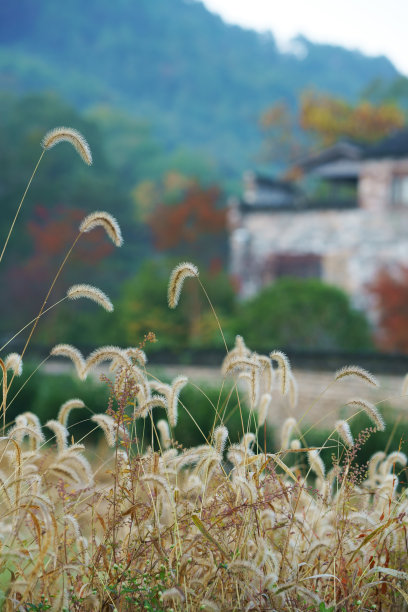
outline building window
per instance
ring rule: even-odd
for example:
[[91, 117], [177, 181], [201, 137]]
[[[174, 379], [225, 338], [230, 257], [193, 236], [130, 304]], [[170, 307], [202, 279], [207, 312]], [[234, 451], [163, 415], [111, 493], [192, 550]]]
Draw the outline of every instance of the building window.
[[319, 255], [307, 254], [276, 254], [269, 257], [266, 263], [263, 273], [263, 284], [267, 284], [277, 278], [284, 276], [288, 276], [300, 278], [322, 278], [322, 271], [321, 258]]
[[398, 206], [408, 206], [408, 176], [394, 176], [392, 183], [392, 204]]

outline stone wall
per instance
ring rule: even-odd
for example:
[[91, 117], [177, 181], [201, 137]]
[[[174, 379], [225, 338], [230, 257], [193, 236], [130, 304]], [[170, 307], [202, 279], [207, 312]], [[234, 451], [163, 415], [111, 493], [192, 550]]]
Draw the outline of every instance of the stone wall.
[[395, 170], [395, 165], [381, 163], [381, 168], [377, 167], [376, 162], [370, 162], [365, 169], [360, 191], [361, 207], [353, 210], [317, 210], [289, 212], [267, 211], [240, 214], [237, 203], [230, 205], [230, 218], [231, 272], [239, 280], [242, 297], [253, 295], [261, 288], [265, 281], [271, 282], [270, 272], [267, 268], [269, 262], [277, 255], [315, 255], [321, 257], [321, 279], [339, 286], [350, 294], [356, 306], [372, 311], [373, 306], [366, 291], [366, 285], [373, 280], [381, 266], [408, 266], [408, 207], [392, 208], [388, 199], [384, 202], [385, 194], [389, 192], [389, 181]]
[[393, 203], [392, 200], [392, 184], [394, 177], [401, 176], [408, 176], [408, 159], [382, 159], [380, 160], [368, 160], [361, 165], [361, 171], [358, 186], [358, 196], [359, 206], [364, 209], [373, 212], [392, 212]]

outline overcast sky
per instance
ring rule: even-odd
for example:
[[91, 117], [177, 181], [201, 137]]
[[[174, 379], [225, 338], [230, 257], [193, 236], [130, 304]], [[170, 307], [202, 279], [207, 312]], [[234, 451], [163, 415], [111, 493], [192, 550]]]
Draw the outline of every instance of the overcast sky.
[[342, 45], [348, 48], [357, 49], [369, 55], [386, 55], [402, 73], [408, 76], [408, 0], [203, 0], [207, 8], [221, 15], [225, 21], [261, 31], [271, 30], [283, 46], [293, 37], [300, 33], [315, 42], [325, 42]]

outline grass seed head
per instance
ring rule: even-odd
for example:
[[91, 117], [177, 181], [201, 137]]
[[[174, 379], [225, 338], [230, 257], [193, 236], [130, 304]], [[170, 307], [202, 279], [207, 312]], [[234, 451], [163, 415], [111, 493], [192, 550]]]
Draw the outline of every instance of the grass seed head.
[[185, 597], [181, 590], [175, 587], [167, 589], [162, 593], [161, 599], [164, 604], [172, 603], [179, 603], [181, 604], [185, 602]]
[[178, 417], [178, 411], [179, 395], [182, 389], [188, 382], [188, 378], [182, 375], [175, 378], [172, 382], [169, 394], [167, 399], [168, 401], [168, 415], [170, 424], [173, 428], [177, 425]]
[[54, 346], [50, 353], [53, 356], [61, 356], [69, 358], [73, 363], [76, 369], [78, 377], [82, 380], [85, 378], [84, 373], [85, 361], [83, 357], [81, 352], [73, 346], [68, 344], [59, 344]]
[[160, 440], [162, 448], [166, 450], [170, 448], [171, 442], [170, 432], [169, 427], [167, 421], [166, 421], [162, 419], [157, 422], [157, 428], [160, 434]]
[[118, 360], [122, 367], [131, 368], [132, 364], [129, 357], [123, 350], [116, 346], [112, 346], [108, 346], [100, 347], [92, 352], [87, 359], [83, 368], [83, 376], [87, 376], [90, 371], [102, 362], [109, 361]]
[[99, 289], [93, 286], [86, 284], [80, 284], [71, 286], [67, 292], [67, 297], [74, 300], [81, 298], [86, 298], [91, 300], [103, 307], [106, 311], [111, 312], [113, 311], [113, 306], [110, 300], [106, 294]]
[[270, 354], [270, 358], [278, 362], [279, 366], [280, 377], [281, 385], [281, 393], [284, 397], [288, 393], [289, 389], [289, 385], [290, 375], [291, 370], [290, 363], [286, 354], [281, 351], [275, 350]]
[[91, 417], [91, 420], [96, 423], [103, 431], [105, 435], [106, 440], [109, 447], [114, 447], [116, 442], [115, 422], [114, 422], [113, 418], [105, 414], [96, 414]]
[[198, 268], [193, 264], [185, 261], [174, 268], [170, 276], [168, 288], [168, 303], [169, 307], [174, 309], [178, 304], [184, 281], [188, 278], [197, 278], [199, 274]]
[[346, 366], [338, 370], [335, 374], [334, 379], [337, 381], [349, 376], [357, 377], [363, 380], [368, 384], [369, 384], [378, 388], [379, 384], [375, 377], [368, 371], [358, 366], [350, 365], [352, 366]]
[[285, 450], [289, 448], [290, 437], [291, 437], [293, 430], [297, 423], [293, 417], [288, 417], [284, 422], [282, 427], [281, 438], [281, 450]]
[[301, 443], [299, 439], [293, 439], [290, 444], [290, 445], [291, 450], [300, 450], [301, 448]]
[[224, 426], [219, 426], [214, 430], [213, 437], [214, 443], [214, 447], [217, 453], [222, 456], [224, 451], [225, 446], [228, 436], [228, 429]]
[[46, 427], [52, 430], [55, 435], [57, 446], [58, 453], [62, 453], [67, 447], [67, 443], [68, 431], [65, 426], [56, 420], [50, 420], [46, 423]]
[[58, 421], [65, 427], [66, 427], [69, 415], [71, 411], [76, 408], [84, 408], [85, 406], [84, 402], [79, 399], [75, 398], [70, 400], [69, 400], [62, 404], [59, 411], [58, 416]]
[[381, 415], [375, 405], [368, 401], [360, 398], [349, 400], [346, 405], [362, 409], [367, 415], [370, 419], [380, 431], [385, 431], [385, 424], [383, 419]]
[[272, 397], [270, 393], [264, 393], [260, 399], [260, 403], [258, 409], [258, 427], [261, 427], [265, 423], [270, 406], [272, 401]]
[[72, 128], [62, 127], [58, 127], [51, 130], [45, 134], [41, 144], [44, 150], [50, 149], [61, 142], [68, 142], [73, 146], [86, 164], [91, 166], [92, 162], [92, 156], [90, 148], [86, 140], [80, 132]]
[[6, 358], [4, 363], [5, 365], [6, 370], [12, 370], [14, 375], [19, 377], [22, 373], [22, 371], [23, 365], [21, 356], [17, 353], [10, 353]]
[[310, 466], [317, 476], [324, 479], [325, 473], [325, 467], [323, 462], [319, 454], [319, 451], [315, 449], [308, 451], [308, 457]]
[[123, 240], [119, 224], [111, 214], [103, 211], [95, 211], [84, 218], [79, 227], [80, 233], [86, 233], [97, 227], [102, 227], [106, 232], [111, 241], [118, 247], [122, 246]]
[[338, 433], [345, 444], [351, 448], [354, 444], [354, 440], [348, 422], [344, 420], [337, 420], [335, 424], [335, 428]]

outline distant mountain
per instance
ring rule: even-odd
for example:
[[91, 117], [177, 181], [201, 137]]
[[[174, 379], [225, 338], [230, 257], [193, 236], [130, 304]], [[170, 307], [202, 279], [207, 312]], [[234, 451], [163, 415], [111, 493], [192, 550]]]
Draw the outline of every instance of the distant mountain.
[[264, 35], [227, 24], [206, 9], [200, 1], [188, 0], [71, 0], [63, 2], [51, 0], [4, 0], [0, 4], [0, 89], [20, 92], [54, 90], [79, 108], [107, 104], [125, 109], [133, 115], [148, 119], [162, 142], [169, 147], [181, 144], [191, 146], [215, 158], [226, 176], [233, 175], [252, 164], [261, 144], [257, 124], [260, 112], [282, 97], [294, 107], [300, 92], [306, 88], [312, 88], [353, 100], [375, 78], [389, 83], [399, 74], [386, 57], [369, 58], [358, 52], [334, 46], [315, 44], [301, 37], [296, 44], [303, 52], [299, 54], [280, 53], [272, 35]]

